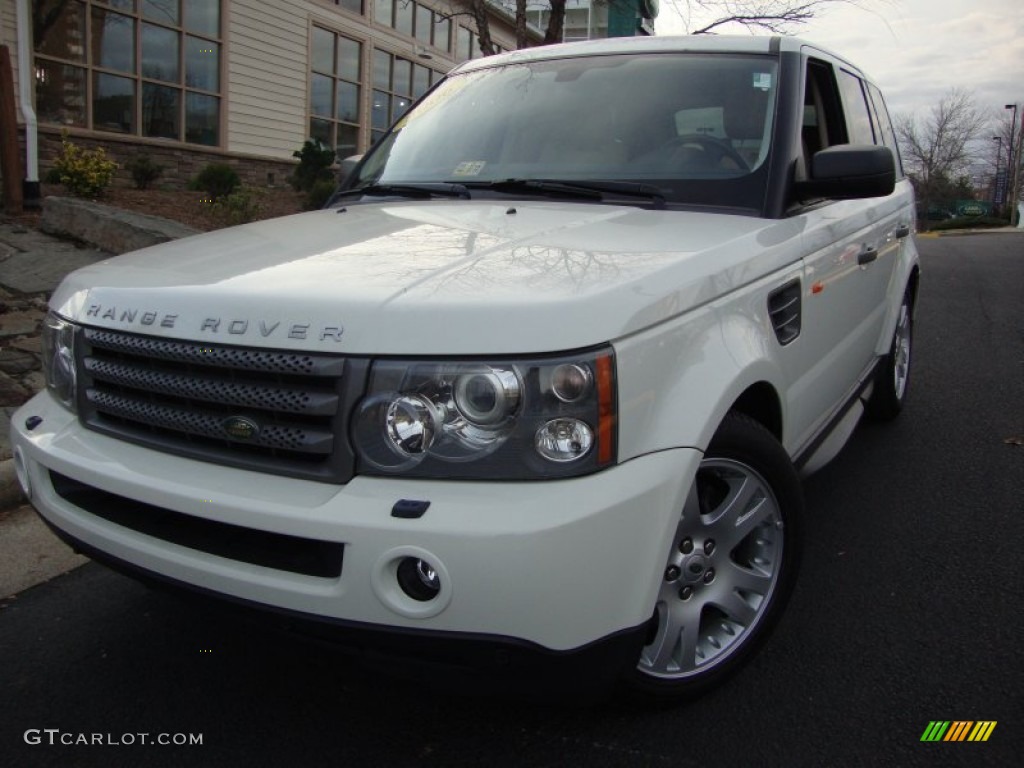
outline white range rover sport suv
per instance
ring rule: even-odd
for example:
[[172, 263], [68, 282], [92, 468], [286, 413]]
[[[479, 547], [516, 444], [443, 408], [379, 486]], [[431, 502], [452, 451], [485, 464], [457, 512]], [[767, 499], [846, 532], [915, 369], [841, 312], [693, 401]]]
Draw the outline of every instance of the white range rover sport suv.
[[43, 340], [48, 386], [12, 419], [16, 464], [25, 492], [46, 522], [78, 551], [135, 575], [331, 627], [352, 646], [520, 675], [530, 671], [579, 673], [590, 682], [617, 680], [653, 698], [692, 695], [720, 681], [753, 655], [783, 611], [800, 560], [803, 505], [799, 479], [836, 455], [862, 415], [893, 419], [906, 398], [918, 273], [912, 186], [902, 173], [890, 119], [879, 89], [853, 64], [794, 38], [652, 37], [535, 48], [464, 63], [429, 91], [364, 155], [323, 210], [196, 236], [109, 260], [70, 274], [52, 297]]

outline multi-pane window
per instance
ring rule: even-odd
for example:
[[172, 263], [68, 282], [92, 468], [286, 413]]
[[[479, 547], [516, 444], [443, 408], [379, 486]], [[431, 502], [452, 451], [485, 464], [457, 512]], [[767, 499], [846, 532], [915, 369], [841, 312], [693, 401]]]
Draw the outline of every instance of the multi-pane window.
[[389, 126], [403, 115], [415, 100], [424, 94], [429, 88], [442, 74], [421, 65], [379, 49], [373, 49], [373, 103], [371, 119], [371, 136], [373, 141], [378, 140]]
[[36, 109], [41, 122], [217, 146], [220, 141], [221, 83], [221, 12], [219, 0], [37, 0], [33, 3]]
[[457, 32], [455, 57], [457, 62], [461, 63], [467, 60], [482, 56], [479, 46], [479, 40], [477, 34], [464, 27], [459, 26]]
[[388, 26], [403, 34], [414, 38], [425, 45], [429, 45], [448, 52], [451, 46], [452, 24], [451, 19], [413, 0], [375, 0], [374, 18], [379, 24]]
[[[480, 46], [479, 36], [474, 32], [465, 27], [460, 26], [457, 28], [456, 39], [455, 58], [457, 63], [461, 63], [471, 59], [479, 58], [483, 56]], [[501, 53], [508, 50], [492, 39], [492, 44], [495, 53]]]
[[[592, 0], [567, 0], [564, 15], [562, 41], [566, 42], [605, 38], [608, 37], [609, 23], [609, 3]], [[531, 7], [527, 9], [527, 21], [540, 30], [547, 29], [551, 14], [550, 7], [544, 9]]]
[[333, 0], [334, 4], [343, 9], [356, 14], [362, 15], [364, 12], [364, 0]]
[[360, 124], [362, 44], [326, 29], [313, 26], [310, 90], [310, 137], [336, 150], [338, 157], [343, 158], [357, 153]]

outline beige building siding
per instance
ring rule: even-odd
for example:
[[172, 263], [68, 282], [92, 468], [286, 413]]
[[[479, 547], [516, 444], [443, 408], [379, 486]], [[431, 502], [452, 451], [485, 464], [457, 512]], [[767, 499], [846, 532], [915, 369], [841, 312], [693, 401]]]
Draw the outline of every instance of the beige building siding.
[[[367, 84], [372, 67], [372, 53], [374, 46], [445, 73], [456, 64], [455, 59], [433, 48], [430, 60], [420, 59], [416, 53], [424, 47], [420, 42], [374, 22], [373, 0], [365, 0], [366, 14], [362, 17], [341, 11], [335, 4], [313, 0], [225, 0], [227, 62], [226, 113], [226, 151], [288, 160], [308, 136], [309, 78], [310, 74], [309, 51], [311, 26], [315, 23], [363, 43], [363, 85], [361, 92], [364, 123], [361, 134], [362, 148], [368, 146], [372, 90]], [[496, 18], [492, 20], [492, 37], [506, 48], [514, 48], [514, 32], [511, 25]], [[467, 15], [452, 17], [453, 46], [458, 25], [476, 29]], [[451, 11], [451, 6], [442, 0], [432, 3], [418, 0], [444, 14]]]
[[287, 159], [301, 144], [306, 133], [307, 71], [310, 3], [289, 0], [268, 3], [264, 0], [230, 0], [226, 5], [227, 88], [226, 95], [227, 151]]
[[[204, 157], [219, 155], [238, 158], [240, 162], [261, 161], [284, 168], [294, 162], [292, 155], [309, 136], [311, 27], [315, 24], [363, 43], [359, 146], [362, 151], [369, 145], [373, 104], [373, 50], [377, 48], [443, 74], [457, 64], [453, 52], [459, 27], [476, 29], [469, 15], [452, 16], [452, 45], [447, 53], [374, 21], [374, 0], [365, 0], [365, 16], [344, 12], [333, 0], [222, 0], [221, 117], [220, 146], [214, 147], [73, 127], [71, 134], [82, 139], [108, 145], [117, 155], [129, 153], [134, 145], [162, 158], [193, 152]], [[0, 0], [0, 42], [9, 48], [15, 71], [17, 67], [17, 0]], [[514, 48], [514, 32], [510, 18], [492, 17], [491, 31], [496, 42], [506, 49]], [[458, 7], [460, 0], [415, 0], [445, 15]], [[41, 140], [57, 133], [61, 126], [40, 124]], [[25, 122], [19, 106], [18, 120]]]

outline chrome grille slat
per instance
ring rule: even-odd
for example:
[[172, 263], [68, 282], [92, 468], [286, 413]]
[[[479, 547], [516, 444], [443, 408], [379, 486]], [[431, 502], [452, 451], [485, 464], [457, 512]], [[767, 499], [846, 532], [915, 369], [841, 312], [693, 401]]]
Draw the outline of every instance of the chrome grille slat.
[[156, 359], [249, 371], [259, 371], [271, 373], [317, 376], [341, 376], [344, 360], [340, 358], [271, 351], [241, 347], [234, 347], [168, 340], [86, 328], [85, 337], [93, 349], [102, 349]]
[[90, 389], [86, 393], [88, 401], [99, 410], [108, 414], [140, 423], [188, 434], [273, 449], [309, 453], [330, 454], [333, 444], [333, 437], [331, 433], [292, 424], [271, 424], [262, 426], [255, 436], [247, 440], [235, 439], [226, 433], [222, 425], [224, 416], [195, 410], [189, 410], [135, 400]]
[[339, 399], [337, 393], [312, 391], [308, 388], [289, 387], [257, 384], [237, 381], [232, 378], [194, 375], [190, 376], [117, 361], [89, 359], [84, 363], [94, 379], [123, 387], [193, 400], [199, 400], [265, 410], [311, 415], [334, 414], [337, 410]]

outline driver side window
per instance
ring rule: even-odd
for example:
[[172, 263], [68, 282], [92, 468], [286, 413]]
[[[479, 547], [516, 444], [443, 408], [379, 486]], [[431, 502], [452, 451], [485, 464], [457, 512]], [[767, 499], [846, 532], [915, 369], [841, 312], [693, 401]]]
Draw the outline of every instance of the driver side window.
[[822, 150], [834, 145], [848, 143], [848, 137], [842, 111], [839, 93], [832, 66], [824, 61], [812, 59], [808, 61], [804, 95], [803, 120], [801, 134], [803, 168], [798, 170], [798, 176], [805, 178], [809, 175], [813, 155]]

